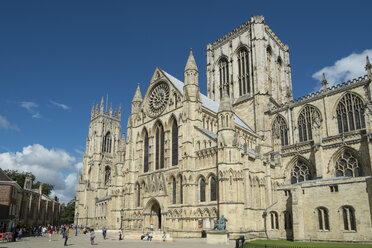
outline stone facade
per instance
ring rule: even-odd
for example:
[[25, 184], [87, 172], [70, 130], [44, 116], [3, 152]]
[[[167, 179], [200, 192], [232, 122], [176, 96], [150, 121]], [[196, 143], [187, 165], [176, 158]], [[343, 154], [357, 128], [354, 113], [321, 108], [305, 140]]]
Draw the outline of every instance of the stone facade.
[[266, 238], [299, 240], [372, 241], [371, 182], [371, 109], [371, 66], [367, 57], [366, 75], [348, 82], [329, 87], [324, 76], [321, 91], [293, 100], [288, 46], [282, 43], [265, 22], [263, 16], [254, 16], [250, 20], [207, 47], [207, 97], [200, 92], [197, 66], [191, 50], [184, 72], [184, 83], [157, 67], [143, 98], [138, 85], [132, 103], [132, 110], [128, 119], [126, 140], [121, 133], [121, 110], [105, 112], [103, 98], [100, 105], [93, 106], [82, 172], [79, 177], [76, 204], [76, 224], [98, 228], [104, 226], [115, 230], [122, 227], [128, 231], [141, 231], [150, 228], [165, 230], [175, 237], [199, 237], [212, 228], [214, 221], [223, 215], [228, 219], [227, 228], [231, 239], [244, 235], [248, 238]]
[[51, 200], [48, 196], [41, 194], [41, 187], [39, 190], [31, 189], [32, 184], [32, 180], [29, 178], [26, 179], [24, 190], [16, 182], [11, 179], [0, 169], [0, 233], [10, 231], [18, 225], [30, 227], [44, 225], [59, 225], [59, 219], [61, 206], [57, 198]]

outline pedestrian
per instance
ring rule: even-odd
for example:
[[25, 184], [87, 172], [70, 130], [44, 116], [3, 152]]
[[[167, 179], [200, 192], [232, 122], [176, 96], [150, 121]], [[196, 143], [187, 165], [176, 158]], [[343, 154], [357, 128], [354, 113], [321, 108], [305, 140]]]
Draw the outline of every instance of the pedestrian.
[[19, 230], [18, 236], [18, 240], [22, 240], [21, 239], [23, 233], [23, 229], [21, 227]]
[[107, 230], [104, 226], [102, 229], [102, 234], [104, 239], [106, 239], [106, 234]]
[[163, 235], [163, 242], [165, 242], [166, 238], [166, 232], [164, 232]]
[[67, 246], [67, 242], [69, 237], [69, 228], [67, 225], [67, 228], [65, 230], [65, 236], [64, 234], [65, 238], [64, 246]]
[[50, 226], [49, 235], [49, 242], [53, 241], [52, 240], [53, 228], [54, 227]]
[[122, 235], [123, 233], [121, 227], [119, 230], [119, 240], [122, 240]]
[[152, 232], [150, 232], [149, 235], [148, 239], [150, 240], [148, 241], [152, 241]]
[[47, 230], [45, 226], [43, 226], [42, 229], [42, 236], [45, 237], [46, 235], [46, 230]]
[[94, 245], [94, 241], [95, 237], [94, 229], [91, 229], [90, 233], [90, 237], [91, 245]]

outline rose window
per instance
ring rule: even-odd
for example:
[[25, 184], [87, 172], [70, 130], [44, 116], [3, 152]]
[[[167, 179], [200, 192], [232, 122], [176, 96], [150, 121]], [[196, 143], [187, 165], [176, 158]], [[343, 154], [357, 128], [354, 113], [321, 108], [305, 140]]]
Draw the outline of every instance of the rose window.
[[163, 82], [154, 87], [151, 91], [149, 95], [149, 106], [150, 114], [154, 116], [161, 114], [164, 110], [169, 99], [169, 88], [167, 84]]

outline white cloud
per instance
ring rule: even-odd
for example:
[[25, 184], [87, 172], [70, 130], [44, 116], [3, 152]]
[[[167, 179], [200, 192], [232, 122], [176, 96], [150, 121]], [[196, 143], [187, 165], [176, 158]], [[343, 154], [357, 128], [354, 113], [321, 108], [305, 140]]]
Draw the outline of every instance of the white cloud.
[[23, 148], [22, 152], [11, 153], [11, 152], [0, 153], [0, 164], [3, 170], [9, 169], [28, 172], [32, 172], [38, 181], [51, 184], [55, 186], [54, 193], [60, 198], [62, 202], [67, 202], [72, 199], [75, 195], [78, 173], [82, 166], [82, 162], [76, 162], [76, 158], [69, 155], [66, 151], [59, 149], [48, 149], [43, 146], [38, 144], [34, 144]]
[[372, 49], [367, 49], [360, 53], [353, 53], [346, 57], [340, 59], [335, 62], [334, 65], [325, 67], [313, 74], [312, 77], [317, 80], [321, 82], [323, 72], [324, 72], [329, 85], [330, 86], [362, 76], [366, 74], [365, 68], [366, 62], [366, 56], [372, 57]]
[[52, 104], [65, 110], [69, 110], [72, 108], [64, 104], [55, 102], [56, 101], [51, 100], [50, 101]]
[[19, 131], [19, 130], [18, 126], [10, 123], [4, 116], [0, 115], [0, 129], [10, 130], [14, 130]]
[[20, 106], [24, 108], [31, 114], [33, 118], [40, 118], [44, 117], [36, 110], [38, 108], [38, 104], [37, 104], [33, 102], [22, 102], [21, 101]]

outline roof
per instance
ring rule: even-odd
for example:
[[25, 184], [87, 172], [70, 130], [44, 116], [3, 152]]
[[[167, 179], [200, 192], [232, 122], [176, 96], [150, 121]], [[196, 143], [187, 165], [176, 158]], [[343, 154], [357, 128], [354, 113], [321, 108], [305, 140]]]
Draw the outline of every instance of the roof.
[[203, 133], [207, 136], [211, 138], [212, 139], [217, 140], [217, 134], [215, 134], [205, 129], [200, 128], [196, 127], [195, 128]]
[[[219, 107], [219, 103], [216, 102], [204, 95], [205, 94], [200, 93], [201, 95], [202, 106], [217, 114], [218, 112]], [[184, 83], [168, 73], [161, 69], [160, 69], [171, 82], [177, 89], [183, 95], [183, 91]], [[255, 132], [243, 121], [235, 114], [234, 115], [235, 123], [243, 128], [244, 128], [253, 133]]]
[[10, 181], [10, 182], [15, 180], [12, 180], [0, 167], [0, 181]]

